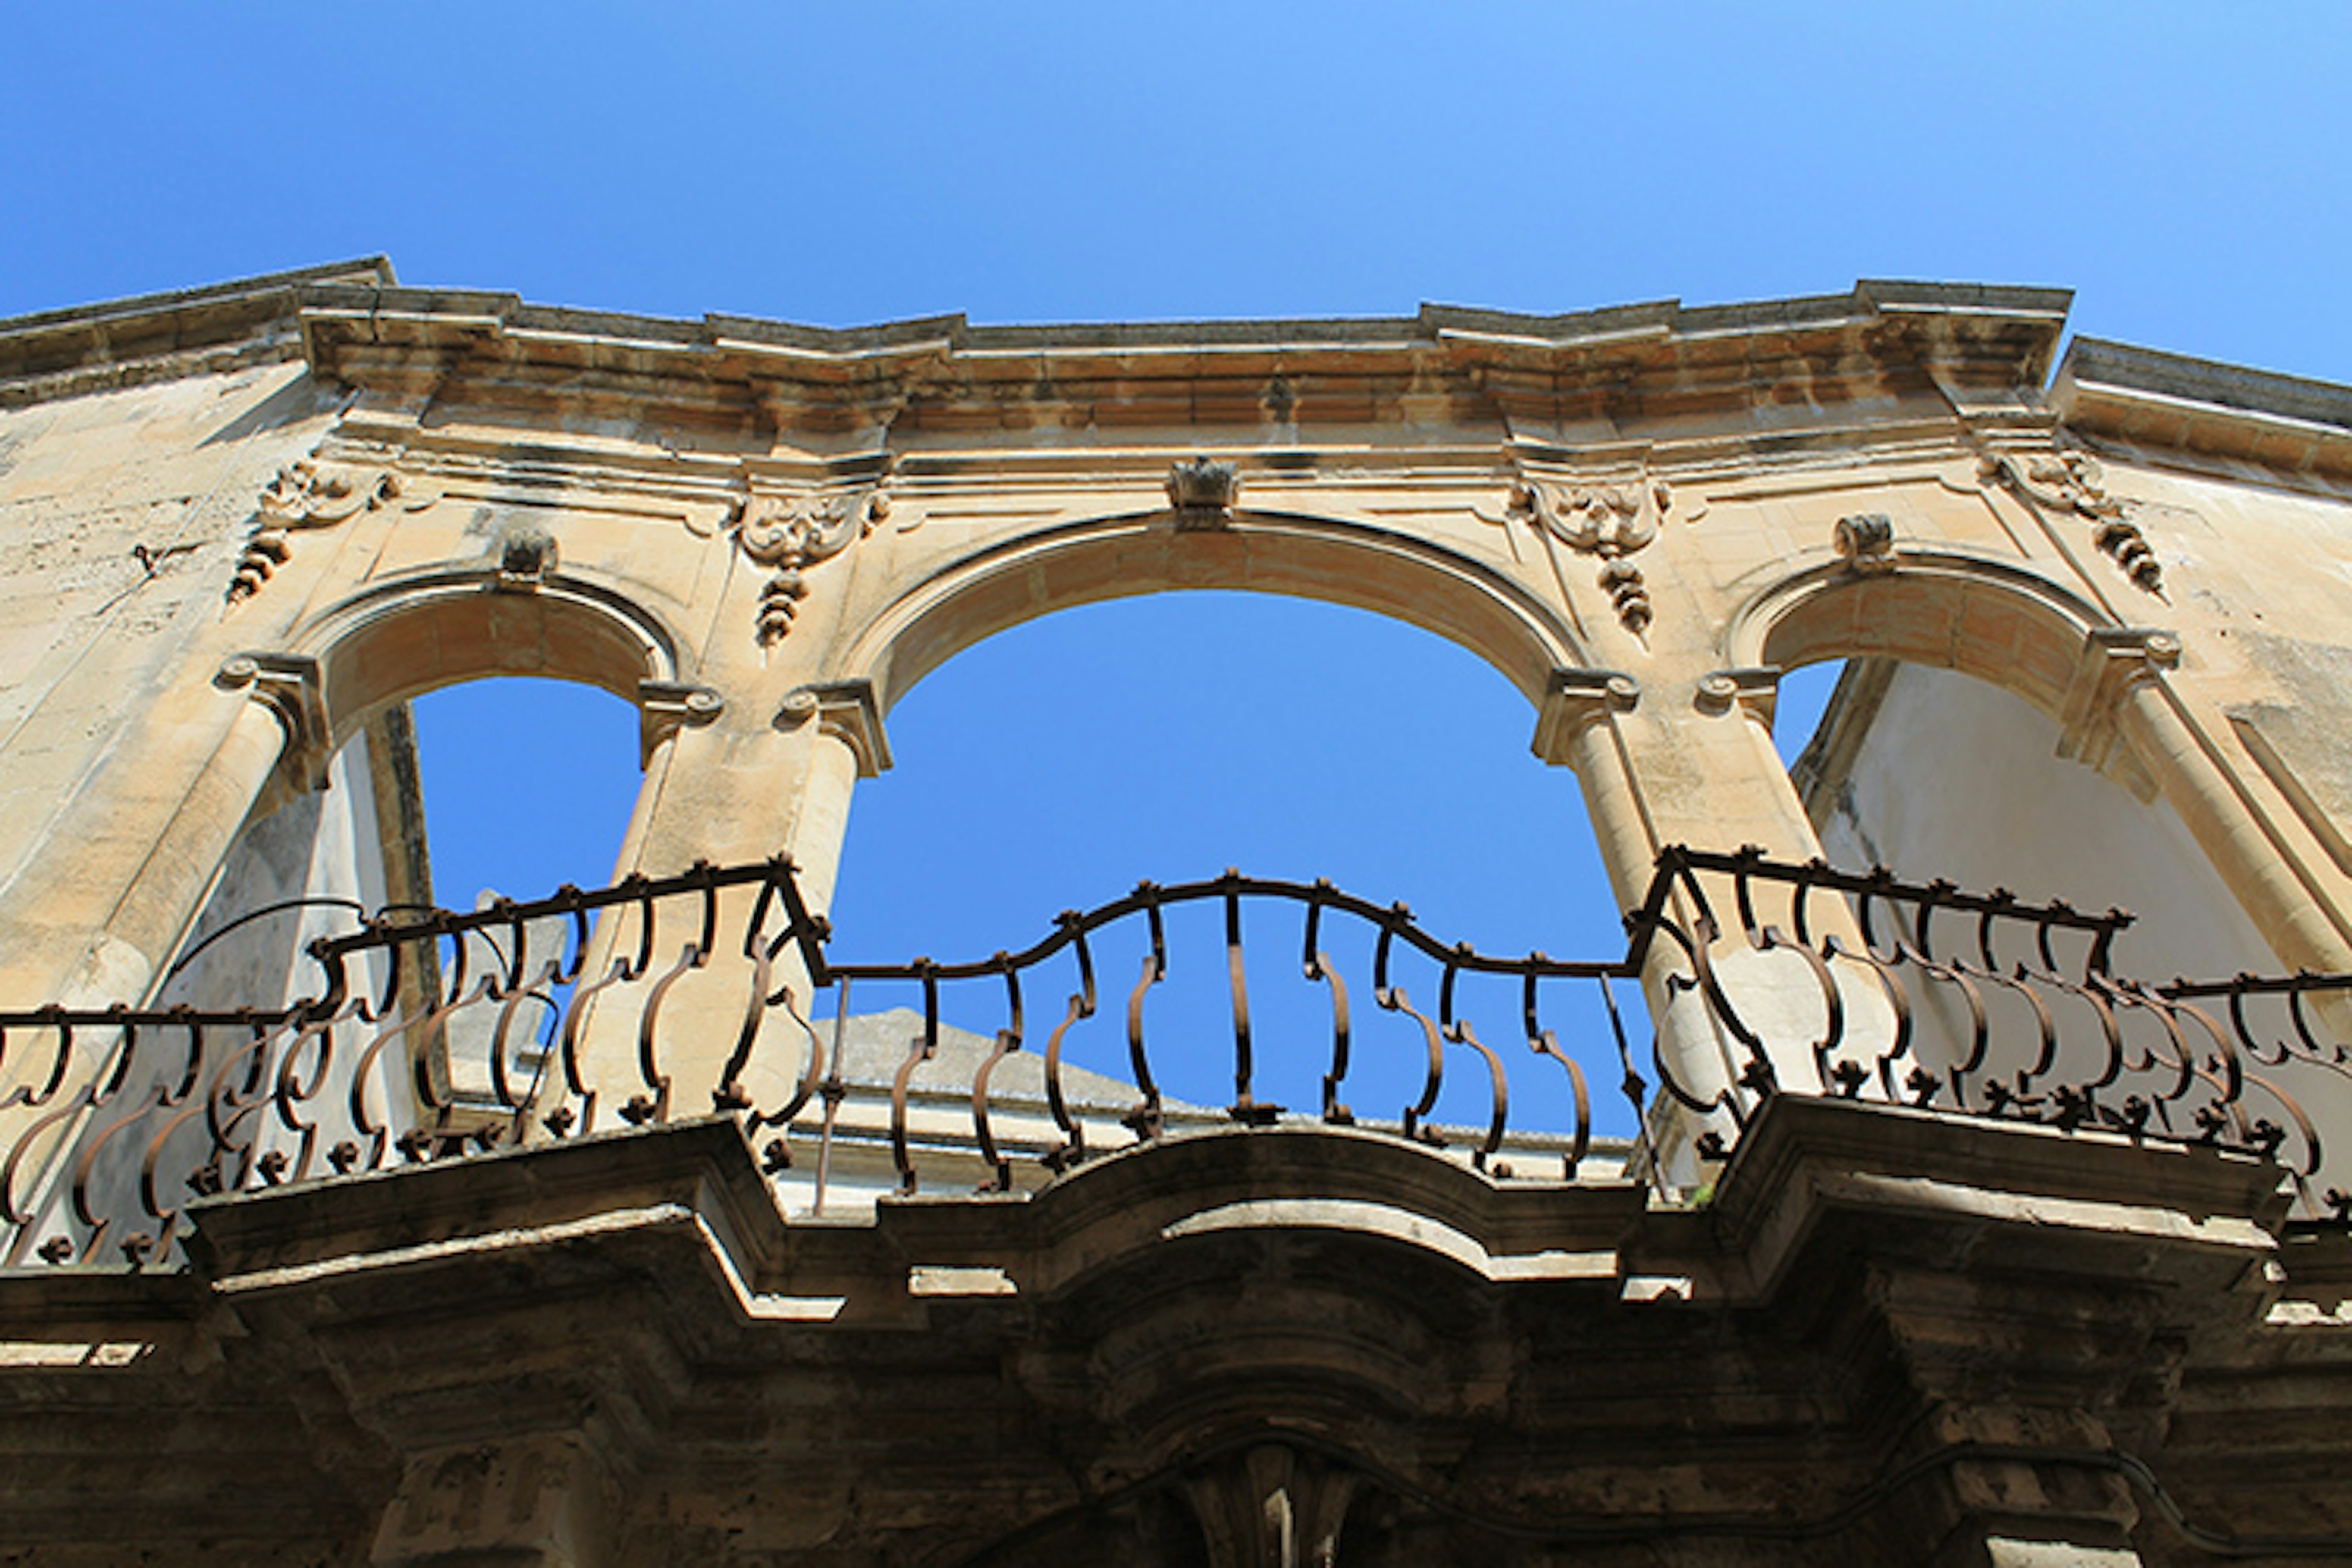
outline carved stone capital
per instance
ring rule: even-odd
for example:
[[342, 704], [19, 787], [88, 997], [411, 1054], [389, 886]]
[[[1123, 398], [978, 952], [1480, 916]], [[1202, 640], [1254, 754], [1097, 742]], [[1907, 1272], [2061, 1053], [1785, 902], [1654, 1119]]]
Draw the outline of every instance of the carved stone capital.
[[1696, 683], [1695, 706], [1703, 713], [1717, 716], [1730, 712], [1736, 707], [1770, 729], [1775, 715], [1778, 683], [1783, 672], [1777, 667], [1738, 667], [1710, 672]]
[[2132, 689], [2178, 667], [2183, 651], [2179, 637], [2167, 630], [2136, 627], [2099, 627], [2090, 630], [2062, 704], [2057, 754], [2113, 776], [2143, 800], [2154, 797], [2156, 781], [2123, 744], [2116, 717], [2118, 707]]
[[223, 689], [241, 689], [269, 709], [286, 732], [287, 745], [278, 767], [287, 786], [298, 792], [324, 790], [328, 784], [328, 766], [332, 755], [331, 728], [324, 701], [321, 673], [317, 659], [306, 656], [253, 651], [226, 659], [214, 680]]
[[1629, 675], [1602, 669], [1564, 668], [1553, 670], [1539, 712], [1532, 750], [1547, 763], [1569, 763], [1575, 742], [1586, 728], [1615, 713], [1633, 710], [1640, 700], [1640, 685]]
[[856, 758], [859, 777], [877, 777], [893, 763], [877, 697], [871, 681], [860, 679], [842, 681], [811, 682], [786, 695], [774, 721], [776, 728], [789, 731], [814, 721], [821, 733], [845, 742]]
[[641, 767], [648, 763], [656, 749], [682, 728], [700, 728], [715, 721], [724, 710], [724, 700], [717, 691], [706, 687], [648, 679], [640, 680], [636, 689], [640, 720]]

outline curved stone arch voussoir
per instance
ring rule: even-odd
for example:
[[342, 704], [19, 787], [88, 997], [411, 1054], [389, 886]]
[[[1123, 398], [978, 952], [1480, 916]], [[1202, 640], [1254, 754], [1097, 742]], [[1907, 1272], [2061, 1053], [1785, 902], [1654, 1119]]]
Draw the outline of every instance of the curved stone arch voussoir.
[[1857, 571], [1841, 560], [1779, 576], [1745, 597], [1726, 624], [1725, 656], [1733, 668], [1791, 668], [1843, 658], [1882, 658], [1958, 671], [1999, 685], [2061, 721], [2092, 632], [2116, 625], [2112, 617], [2067, 588], [2014, 563], [1955, 551], [1906, 549], [1892, 570]]
[[524, 584], [502, 584], [497, 574], [475, 569], [402, 578], [369, 585], [308, 620], [294, 638], [296, 650], [318, 662], [320, 692], [338, 742], [382, 707], [448, 685], [483, 678], [518, 676], [570, 679], [593, 685], [640, 706], [648, 685], [672, 686], [679, 679], [678, 638], [660, 616], [622, 592], [576, 575], [552, 574]]
[[1295, 513], [1242, 511], [1219, 529], [1180, 530], [1168, 511], [1093, 518], [1000, 541], [944, 564], [900, 594], [837, 646], [832, 674], [869, 679], [885, 710], [932, 669], [989, 636], [1053, 612], [1107, 600], [1181, 589], [1245, 590], [1315, 599], [1391, 616], [1446, 638], [1486, 660], [1534, 703], [1540, 703], [1553, 669], [1584, 666], [1586, 658], [1562, 616], [1504, 572], [1435, 542], [1355, 521]]

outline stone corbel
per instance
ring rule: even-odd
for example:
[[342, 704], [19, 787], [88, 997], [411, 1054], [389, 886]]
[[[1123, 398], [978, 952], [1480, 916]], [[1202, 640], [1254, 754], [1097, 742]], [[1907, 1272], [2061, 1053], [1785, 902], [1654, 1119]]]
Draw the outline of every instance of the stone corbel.
[[1736, 707], [1762, 724], [1769, 732], [1775, 719], [1778, 683], [1782, 673], [1778, 666], [1732, 668], [1711, 672], [1696, 682], [1694, 703], [1701, 712], [1714, 717], [1727, 714]]
[[325, 706], [321, 673], [317, 659], [306, 656], [257, 652], [236, 655], [222, 663], [215, 683], [224, 689], [243, 690], [270, 710], [285, 731], [287, 745], [279, 762], [279, 774], [287, 788], [293, 793], [316, 792], [328, 787], [328, 767], [332, 756], [331, 729]]
[[1571, 761], [1575, 742], [1585, 729], [1612, 714], [1633, 710], [1640, 699], [1640, 685], [1629, 675], [1602, 669], [1559, 668], [1553, 671], [1541, 705], [1532, 751], [1549, 763], [1567, 764]]
[[683, 728], [700, 728], [715, 721], [724, 710], [724, 699], [710, 688], [647, 679], [639, 680], [635, 693], [640, 714], [641, 768], [648, 764], [656, 748]]
[[877, 695], [870, 680], [861, 679], [837, 681], [814, 682], [799, 687], [785, 697], [774, 721], [779, 730], [793, 730], [814, 721], [820, 733], [843, 742], [856, 756], [859, 777], [876, 777], [893, 764]]
[[2157, 679], [2179, 664], [2183, 648], [2178, 637], [2168, 631], [2137, 627], [2095, 627], [2090, 631], [2062, 704], [2057, 756], [2081, 763], [2116, 780], [2144, 802], [2158, 793], [2155, 778], [2124, 743], [2115, 714], [2133, 687]]

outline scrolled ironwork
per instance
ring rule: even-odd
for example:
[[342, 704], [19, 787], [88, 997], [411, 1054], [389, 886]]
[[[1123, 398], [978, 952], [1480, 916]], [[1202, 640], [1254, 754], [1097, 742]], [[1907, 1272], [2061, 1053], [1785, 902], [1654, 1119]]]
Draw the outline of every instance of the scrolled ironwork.
[[[988, 1193], [1051, 1178], [1120, 1144], [1174, 1137], [1210, 1122], [1350, 1126], [1435, 1146], [1503, 1181], [1553, 1169], [1574, 1180], [1593, 1153], [1600, 1115], [1630, 1131], [1628, 1173], [1653, 1183], [1688, 1182], [1654, 1136], [1670, 1123], [1700, 1156], [1726, 1154], [1768, 1096], [1822, 1093], [2124, 1136], [2231, 1144], [2275, 1158], [2295, 1178], [2313, 1224], [2352, 1213], [2326, 1138], [2352, 1104], [2352, 1052], [2336, 1034], [2352, 1007], [2352, 975], [2306, 973], [2151, 984], [2113, 972], [2113, 945], [2131, 917], [1764, 857], [1669, 848], [1627, 927], [1623, 954], [1592, 962], [1491, 955], [1425, 932], [1408, 910], [1314, 884], [1242, 876], [1138, 887], [1092, 911], [1064, 911], [1035, 944], [971, 962], [840, 963], [782, 858], [457, 912], [400, 909], [312, 942], [310, 994], [277, 1008], [40, 1008], [0, 1015], [0, 1213], [5, 1260], [173, 1267], [192, 1197], [338, 1177], [695, 1115], [680, 1086], [742, 1121], [772, 1177], [803, 1181], [794, 1141], [814, 1141], [815, 1205], [822, 1209], [843, 1139], [883, 1143], [899, 1192], [965, 1160]], [[1177, 967], [1223, 991], [1231, 1013], [1233, 1101], [1218, 1111], [1172, 1100], [1158, 1069], [1182, 1058], [1151, 1033]], [[1143, 953], [1124, 1016], [1125, 1112], [1073, 1090], [1074, 1050], [1100, 1006], [1096, 971], [1113, 927]], [[856, 1079], [846, 1037], [851, 987], [917, 990], [921, 1021], [881, 1082]], [[1654, 1030], [1645, 1068], [1614, 987], [1628, 981], [1721, 1049], [1720, 1074], [1675, 1030]], [[1076, 972], [1041, 1053], [1031, 1044], [1024, 998], [1057, 963]], [[1246, 935], [1296, 953], [1295, 993], [1251, 994]], [[1383, 1064], [1410, 1085], [1391, 1117], [1364, 1119], [1348, 1101]], [[1221, 963], [1182, 948], [1173, 912], [1196, 903], [1221, 919]], [[940, 1041], [994, 989], [1001, 1026], [950, 1061]], [[1271, 1076], [1302, 1063], [1315, 1109], [1286, 1114], [1267, 1095]], [[1514, 1029], [1549, 1068], [1512, 1084], [1497, 1040]], [[1299, 1057], [1280, 1005], [1298, 1000], [1330, 1021]], [[1472, 1017], [1495, 981], [1514, 992], [1517, 1016], [1497, 1028]], [[1378, 1011], [1351, 1017], [1350, 953]], [[845, 1109], [863, 1091], [887, 1113], [853, 1127]], [[1597, 1113], [1592, 1085], [1615, 1079], [1622, 1105]], [[1476, 1101], [1462, 1126], [1435, 1124], [1441, 1108]], [[1519, 1147], [1557, 1152], [1556, 1168], [1520, 1159]], [[829, 1047], [815, 1020], [825, 999], [834, 1010]]]

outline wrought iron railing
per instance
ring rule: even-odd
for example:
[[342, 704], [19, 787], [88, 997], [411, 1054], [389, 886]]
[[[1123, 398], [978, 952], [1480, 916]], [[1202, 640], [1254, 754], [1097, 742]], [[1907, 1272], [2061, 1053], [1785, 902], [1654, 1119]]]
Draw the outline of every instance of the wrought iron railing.
[[[1614, 960], [1495, 956], [1430, 936], [1407, 911], [1313, 884], [1239, 876], [1137, 889], [1090, 912], [1065, 912], [1032, 947], [964, 963], [838, 963], [782, 858], [455, 913], [394, 912], [312, 944], [316, 993], [279, 1008], [118, 1007], [0, 1013], [0, 1260], [158, 1265], [174, 1258], [189, 1197], [382, 1169], [716, 1111], [739, 1116], [773, 1175], [814, 1167], [819, 1203], [838, 1142], [886, 1147], [894, 1185], [912, 1193], [947, 1145], [988, 1190], [1064, 1171], [1119, 1142], [1162, 1140], [1203, 1119], [1163, 1089], [1173, 1060], [1198, 1077], [1204, 1026], [1182, 1015], [1179, 1051], [1151, 1024], [1174, 969], [1178, 912], [1198, 905], [1223, 923], [1218, 971], [1232, 1074], [1222, 1121], [1348, 1124], [1446, 1148], [1493, 1176], [1577, 1177], [1601, 1145], [1638, 1180], [1695, 1182], [1773, 1093], [1811, 1092], [2262, 1152], [2294, 1173], [2306, 1215], [2345, 1218], [2352, 1201], [2329, 1183], [2322, 1130], [2352, 1115], [2352, 1074], [2330, 1018], [2352, 976], [2311, 974], [2149, 985], [2112, 973], [2112, 946], [2131, 918], [1762, 857], [1666, 850]], [[1268, 1041], [1255, 1022], [1246, 934], [1276, 931], [1320, 1019], [1302, 1077], [1290, 1024], [1279, 1046], [1312, 1107], [1288, 1113], [1267, 1095]], [[1140, 959], [1109, 1059], [1124, 1100], [1108, 1117], [1071, 1086], [1105, 1078], [1069, 1060], [1079, 1033], [1101, 1047], [1099, 969], [1116, 937]], [[887, 1082], [845, 1059], [851, 995], [895, 989], [920, 1003]], [[942, 1033], [987, 1008], [1000, 1024], [940, 1088]], [[1026, 999], [1056, 977], [1057, 1016], [1038, 1047]], [[1007, 1094], [999, 1077], [1017, 1055], [1039, 1058], [1033, 1093]], [[1412, 1058], [1402, 1077], [1366, 1065], [1375, 1029], [1383, 1053]], [[1399, 1088], [1393, 1115], [1360, 1114], [1349, 1101]], [[1535, 1078], [1516, 1075], [1492, 1040], [1522, 1043]], [[829, 1039], [814, 1015], [823, 994], [835, 1014]], [[1008, 1114], [1043, 1136], [1008, 1140]]]

